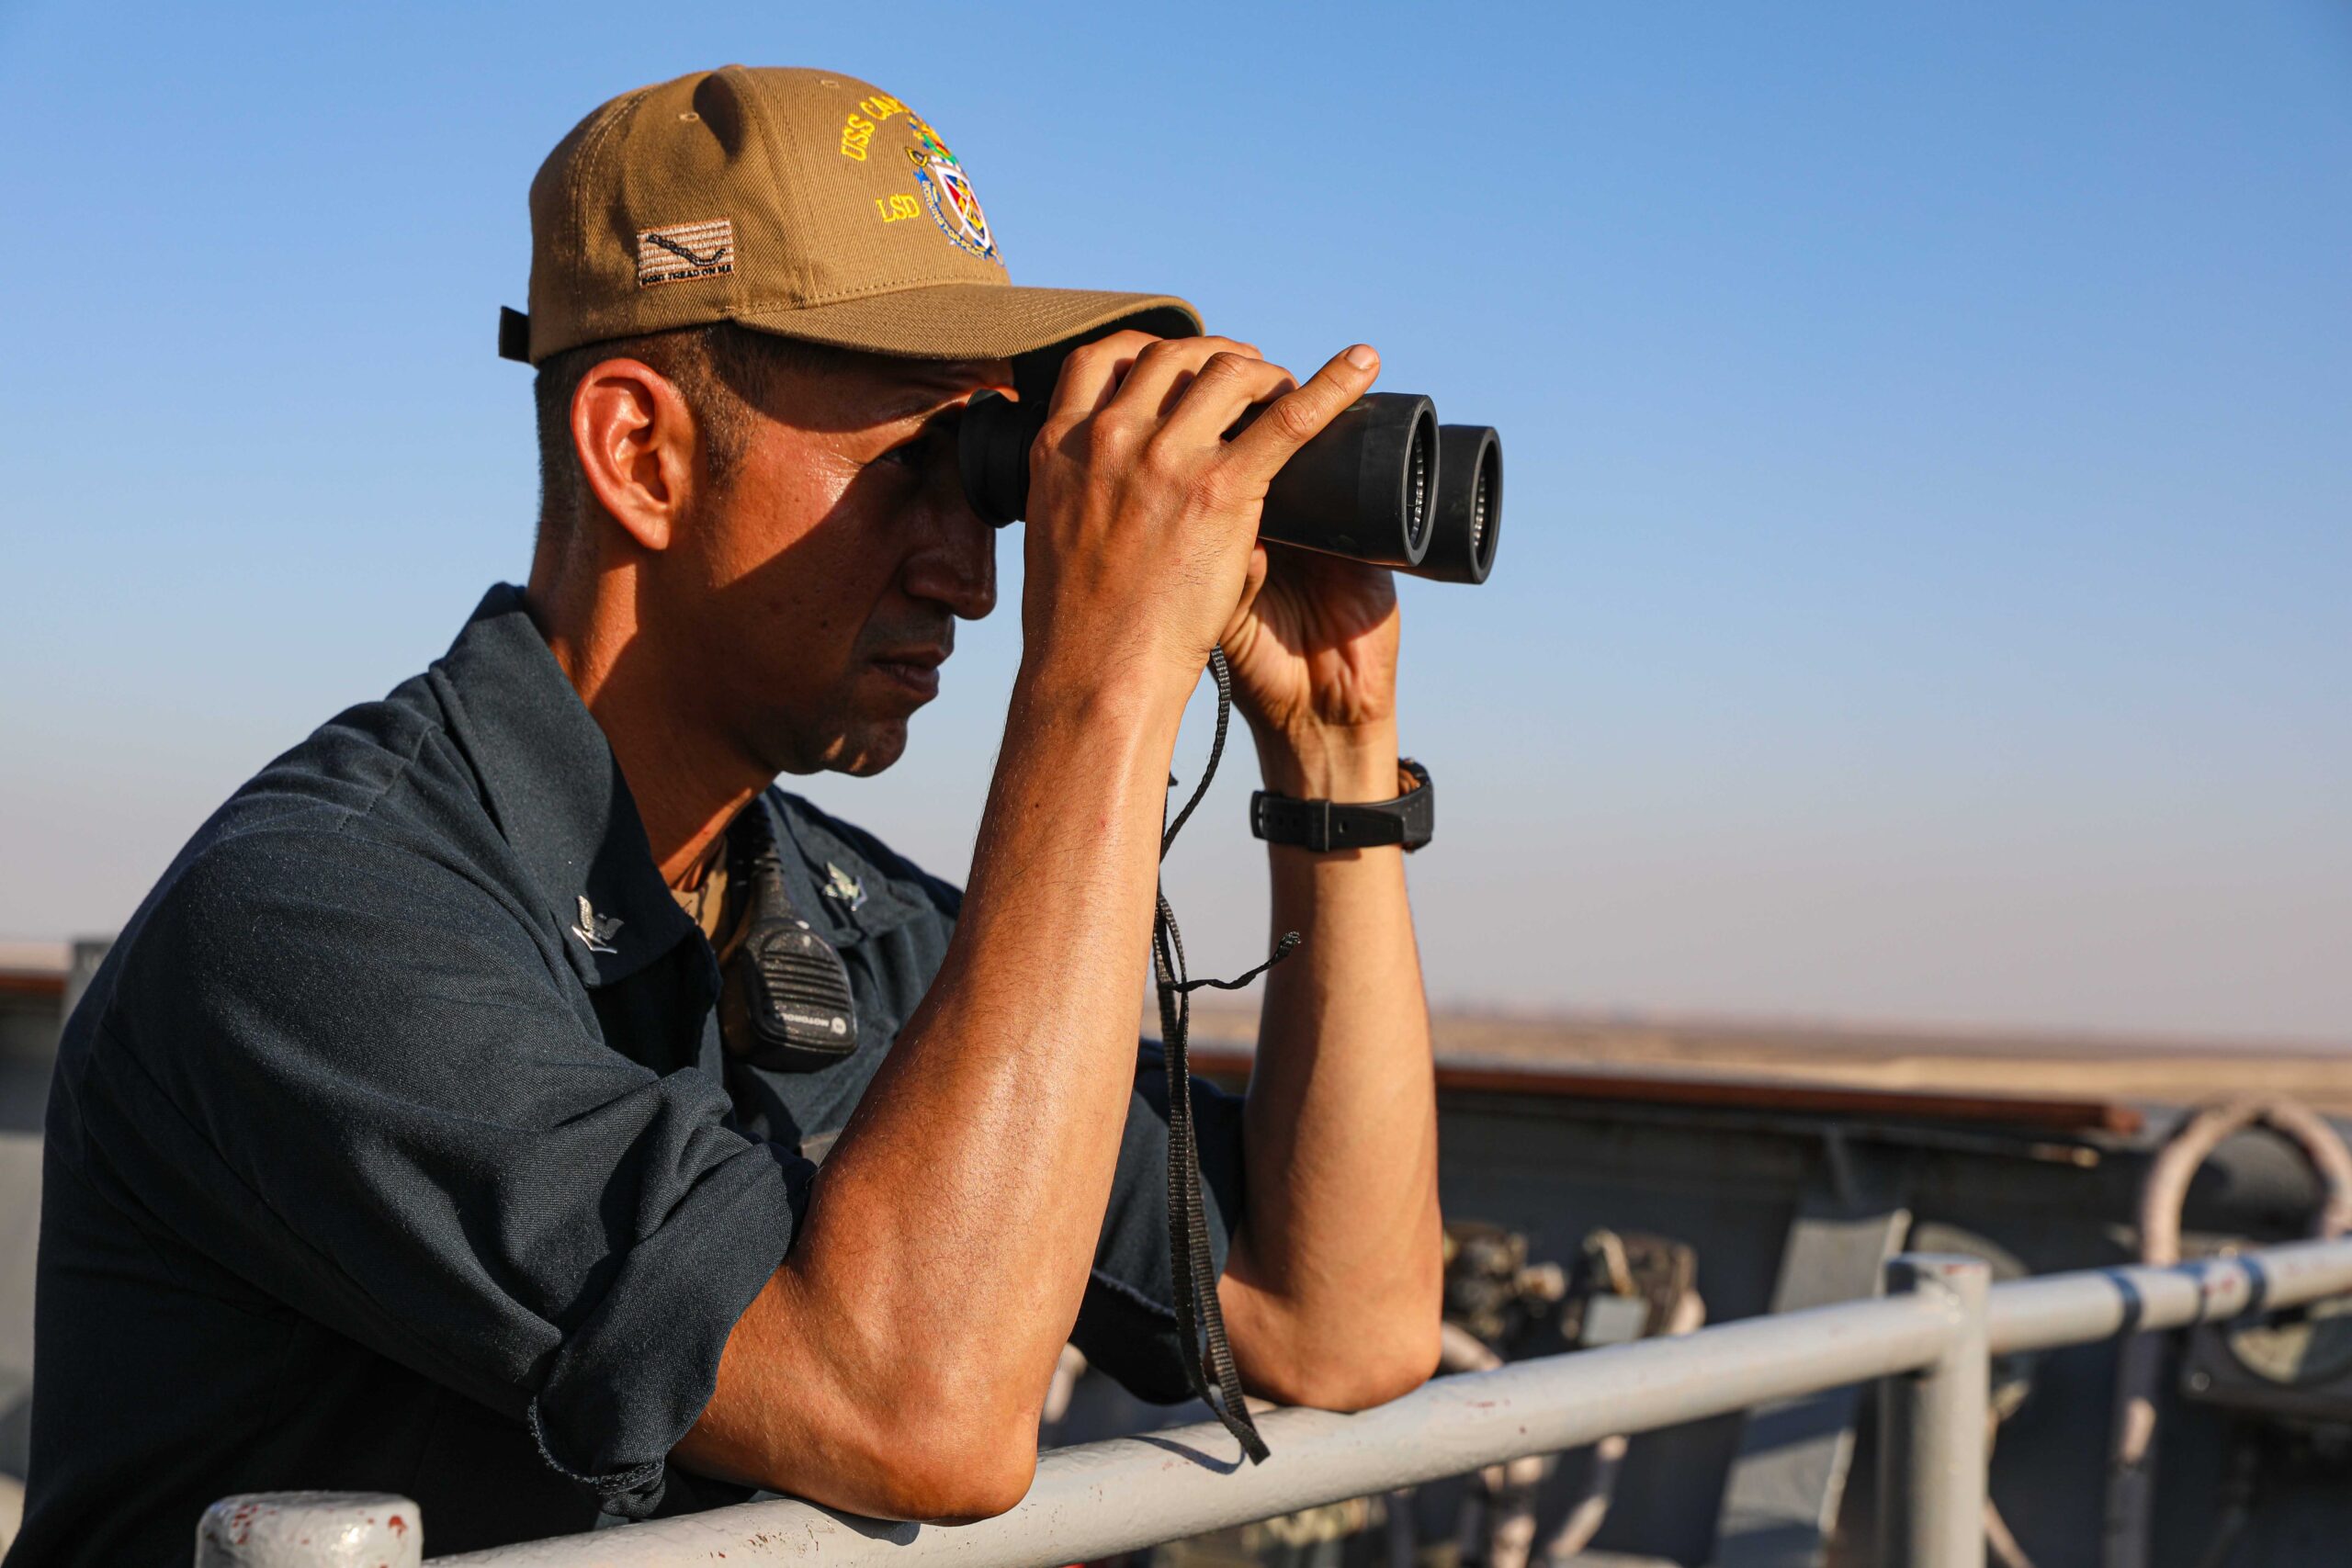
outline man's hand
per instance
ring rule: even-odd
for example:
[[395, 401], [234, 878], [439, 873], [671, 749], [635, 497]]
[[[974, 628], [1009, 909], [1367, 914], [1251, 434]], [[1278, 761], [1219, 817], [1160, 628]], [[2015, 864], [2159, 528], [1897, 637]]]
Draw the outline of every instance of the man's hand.
[[1374, 801], [1394, 795], [1396, 779], [1396, 679], [1401, 622], [1393, 576], [1387, 569], [1303, 550], [1261, 547], [1251, 574], [1258, 589], [1223, 637], [1233, 673], [1236, 700], [1254, 736], [1267, 788], [1298, 797]]
[[[1124, 332], [1080, 348], [1066, 362], [1043, 430], [1033, 449], [1023, 615], [1026, 668], [1043, 669], [1068, 656], [1099, 671], [1148, 672], [1163, 690], [1187, 694], [1263, 568], [1254, 539], [1267, 487], [1284, 461], [1371, 386], [1378, 357], [1361, 344], [1334, 358], [1303, 386], [1246, 344], [1216, 336], [1166, 341]], [[1263, 403], [1266, 412], [1229, 442], [1224, 436], [1250, 408]]]

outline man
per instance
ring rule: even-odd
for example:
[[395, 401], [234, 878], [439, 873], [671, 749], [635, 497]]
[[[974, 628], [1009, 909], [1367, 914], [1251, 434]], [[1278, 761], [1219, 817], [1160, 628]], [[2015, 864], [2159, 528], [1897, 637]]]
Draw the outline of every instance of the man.
[[[1240, 343], [1109, 329], [1135, 320], [1189, 333], [1190, 309], [1166, 298], [1012, 288], [969, 181], [940, 136], [897, 100], [846, 76], [728, 67], [628, 94], [588, 117], [534, 182], [531, 309], [504, 345], [537, 363], [545, 495], [528, 588], [492, 590], [446, 657], [388, 698], [344, 713], [240, 790], [186, 849], [134, 918], [67, 1032], [49, 1121], [27, 1564], [182, 1562], [200, 1508], [244, 1489], [374, 1487], [416, 1497], [436, 1553], [783, 1491], [874, 1516], [956, 1519], [1009, 1508], [1029, 1484], [1040, 1404], [1065, 1340], [1147, 1395], [1182, 1398], [1201, 1347], [1179, 1343], [1164, 1179], [1170, 1108], [1133, 1032], [1174, 736], [1206, 656], [1223, 643], [1269, 790], [1303, 799], [1375, 803], [1397, 795], [1395, 597], [1385, 572], [1254, 547], [1258, 504], [1282, 460], [1372, 383], [1376, 360], [1360, 345], [1298, 385]], [[1434, 1366], [1440, 1266], [1430, 1061], [1399, 850], [1272, 848], [1274, 925], [1306, 942], [1268, 981], [1260, 1055], [1246, 1102], [1194, 1089], [1225, 1322], [1246, 1385], [1273, 1399], [1356, 1408], [1409, 1389]], [[963, 619], [993, 606], [993, 536], [965, 503], [952, 456], [957, 411], [976, 391], [1012, 384], [1012, 356], [1091, 337], [1067, 357], [1033, 465], [1020, 671], [965, 894], [770, 784], [779, 773], [875, 773], [897, 761]], [[762, 919], [848, 992], [769, 1014], [741, 954]]]

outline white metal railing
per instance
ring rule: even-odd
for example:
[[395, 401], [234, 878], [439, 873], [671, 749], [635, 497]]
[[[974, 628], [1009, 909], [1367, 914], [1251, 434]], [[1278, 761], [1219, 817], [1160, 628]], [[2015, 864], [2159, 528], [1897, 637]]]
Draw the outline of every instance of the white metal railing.
[[[1982, 1568], [1988, 1356], [2178, 1327], [2352, 1292], [2352, 1239], [2289, 1245], [2193, 1265], [2080, 1271], [1988, 1287], [1986, 1265], [1970, 1258], [1907, 1255], [1892, 1262], [1886, 1297], [1726, 1324], [1678, 1338], [1645, 1340], [1440, 1379], [1393, 1403], [1351, 1416], [1283, 1408], [1260, 1418], [1273, 1457], [1255, 1467], [1241, 1463], [1221, 1427], [1206, 1424], [1046, 1451], [1024, 1501], [1000, 1517], [959, 1526], [894, 1524], [853, 1517], [802, 1502], [773, 1500], [433, 1561], [485, 1568], [682, 1568], [684, 1563], [793, 1562], [813, 1568], [1052, 1568], [1374, 1493], [1854, 1382], [1884, 1378], [1881, 1507], [1884, 1568]], [[218, 1504], [199, 1534], [198, 1565], [327, 1566], [346, 1561], [311, 1545], [299, 1556], [279, 1549], [266, 1519], [255, 1525], [253, 1498]], [[230, 1509], [243, 1507], [244, 1541], [231, 1547], [213, 1527]], [[315, 1544], [322, 1536], [307, 1512], [302, 1530]], [[372, 1518], [399, 1498], [366, 1502]]]

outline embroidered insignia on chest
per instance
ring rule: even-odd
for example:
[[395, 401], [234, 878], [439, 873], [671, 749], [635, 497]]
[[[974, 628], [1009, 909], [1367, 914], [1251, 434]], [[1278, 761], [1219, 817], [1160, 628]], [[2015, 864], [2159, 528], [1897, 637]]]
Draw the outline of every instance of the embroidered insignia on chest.
[[571, 934], [580, 939], [591, 953], [611, 954], [618, 952], [610, 942], [624, 923], [619, 917], [602, 917], [595, 913], [588, 898], [583, 895], [577, 897], [579, 921], [571, 930]]
[[734, 271], [735, 247], [730, 219], [722, 219], [667, 226], [637, 233], [638, 257], [637, 283], [640, 288], [727, 275]]
[[828, 878], [824, 890], [826, 895], [843, 904], [849, 911], [855, 911], [866, 901], [867, 896], [860, 882], [837, 865], [827, 863]]
[[1002, 264], [992, 232], [969, 179], [956, 157], [928, 123], [909, 110], [909, 123], [918, 139], [917, 144], [904, 149], [914, 168], [915, 177], [933, 217], [950, 240], [961, 249]]

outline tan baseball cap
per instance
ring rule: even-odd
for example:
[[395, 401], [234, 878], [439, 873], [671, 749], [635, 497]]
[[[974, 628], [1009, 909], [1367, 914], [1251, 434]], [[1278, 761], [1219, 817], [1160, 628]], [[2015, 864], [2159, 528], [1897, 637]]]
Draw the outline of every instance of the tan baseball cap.
[[548, 154], [530, 189], [533, 243], [527, 318], [509, 310], [501, 320], [500, 353], [533, 363], [582, 344], [724, 321], [788, 338], [888, 355], [926, 358], [1007, 358], [1128, 322], [1171, 337], [1199, 333], [1198, 312], [1175, 296], [1012, 286], [995, 232], [963, 167], [938, 131], [900, 100], [846, 74], [731, 65], [642, 88], [613, 99], [589, 115]]

